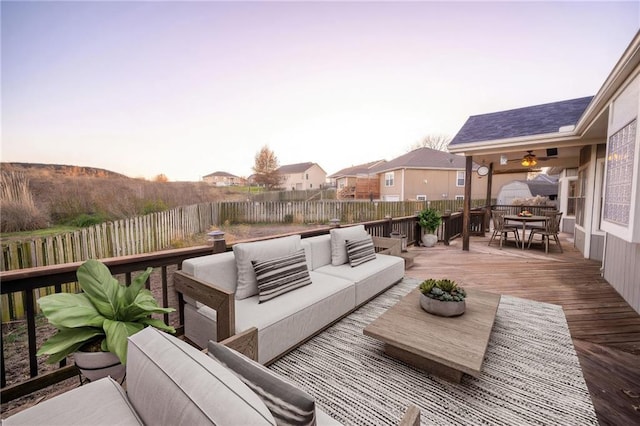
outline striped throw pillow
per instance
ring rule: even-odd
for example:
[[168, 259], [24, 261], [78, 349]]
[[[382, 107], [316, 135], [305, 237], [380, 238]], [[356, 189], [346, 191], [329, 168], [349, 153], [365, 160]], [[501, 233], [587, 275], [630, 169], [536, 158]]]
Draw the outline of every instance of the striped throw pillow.
[[370, 236], [359, 240], [347, 240], [346, 245], [349, 262], [351, 267], [355, 267], [372, 260], [376, 259], [375, 251], [371, 237]]
[[311, 281], [307, 266], [304, 250], [303, 248], [295, 253], [263, 261], [252, 261], [252, 262], [258, 285], [259, 303], [265, 302], [278, 296], [303, 286], [311, 284]]
[[291, 425], [316, 425], [316, 417], [315, 401], [313, 397], [260, 364], [234, 350], [214, 341], [208, 341], [208, 355], [217, 360], [230, 370], [260, 398], [271, 412], [278, 426]]

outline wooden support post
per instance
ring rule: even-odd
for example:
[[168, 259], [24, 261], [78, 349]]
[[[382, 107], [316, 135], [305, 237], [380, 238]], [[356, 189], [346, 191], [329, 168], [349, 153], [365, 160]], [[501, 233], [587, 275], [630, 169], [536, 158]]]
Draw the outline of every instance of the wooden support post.
[[462, 231], [463, 243], [463, 251], [469, 251], [470, 224], [471, 188], [471, 183], [472, 167], [473, 161], [472, 156], [466, 156], [465, 185], [464, 197], [463, 210], [463, 227]]
[[485, 209], [484, 229], [488, 231], [490, 228], [490, 217], [492, 205], [491, 200], [492, 202], [492, 196], [491, 198], [492, 190], [493, 164], [493, 163], [489, 163], [489, 172], [487, 176], [487, 188], [485, 205], [486, 211]]

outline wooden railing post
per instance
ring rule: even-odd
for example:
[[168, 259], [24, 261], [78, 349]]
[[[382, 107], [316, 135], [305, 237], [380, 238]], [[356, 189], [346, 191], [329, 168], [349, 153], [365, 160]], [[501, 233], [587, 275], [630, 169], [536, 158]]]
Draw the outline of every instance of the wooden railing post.
[[389, 215], [385, 216], [385, 218], [387, 222], [385, 225], [384, 232], [384, 237], [389, 237], [391, 236], [393, 220], [391, 216]]

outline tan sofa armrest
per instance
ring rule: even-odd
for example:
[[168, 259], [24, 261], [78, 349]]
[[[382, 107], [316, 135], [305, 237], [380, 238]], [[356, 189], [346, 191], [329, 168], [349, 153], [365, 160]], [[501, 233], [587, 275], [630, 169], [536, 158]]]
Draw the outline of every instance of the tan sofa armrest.
[[408, 408], [400, 422], [398, 426], [420, 426], [420, 411], [418, 407], [412, 404]]
[[174, 284], [176, 291], [188, 296], [208, 306], [216, 311], [217, 317], [216, 324], [217, 322], [217, 340], [221, 341], [235, 335], [235, 304], [234, 293], [210, 283], [198, 279], [193, 276], [182, 271], [176, 271], [174, 274]]
[[241, 353], [257, 362], [258, 360], [258, 332], [257, 328], [253, 327], [245, 331], [234, 335], [220, 342], [220, 343]]
[[375, 250], [380, 254], [385, 254], [397, 256], [400, 256], [401, 252], [402, 242], [400, 239], [385, 237], [372, 236], [373, 243], [376, 248], [381, 250]]

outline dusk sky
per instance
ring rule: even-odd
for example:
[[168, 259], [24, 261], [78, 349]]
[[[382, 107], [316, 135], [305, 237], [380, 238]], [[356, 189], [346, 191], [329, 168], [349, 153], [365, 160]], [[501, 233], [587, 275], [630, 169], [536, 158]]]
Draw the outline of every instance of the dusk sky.
[[64, 164], [104, 168], [133, 177], [151, 178], [163, 172], [170, 180], [197, 180], [217, 170], [244, 176], [251, 174], [255, 155], [264, 144], [274, 151], [281, 164], [316, 162], [329, 174], [351, 165], [403, 155], [411, 145], [432, 134], [454, 136], [471, 115], [594, 95], [640, 27], [640, 2], [281, 2], [13, 2], [1, 1], [2, 64], [2, 161]]

